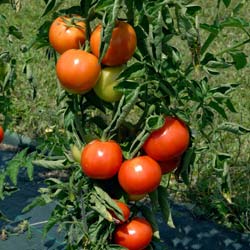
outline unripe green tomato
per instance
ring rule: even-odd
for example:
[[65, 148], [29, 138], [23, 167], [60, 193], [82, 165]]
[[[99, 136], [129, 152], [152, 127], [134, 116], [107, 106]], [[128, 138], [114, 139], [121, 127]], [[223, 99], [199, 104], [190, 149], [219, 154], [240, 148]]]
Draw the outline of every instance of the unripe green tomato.
[[124, 67], [120, 66], [121, 67], [107, 67], [102, 69], [100, 76], [96, 84], [93, 89], [98, 97], [103, 100], [107, 102], [114, 102], [120, 100], [122, 93], [121, 93], [113, 88], [118, 85], [118, 83], [117, 79]]
[[81, 162], [81, 150], [75, 145], [71, 145], [70, 149], [71, 149], [72, 156], [75, 161], [79, 163]]

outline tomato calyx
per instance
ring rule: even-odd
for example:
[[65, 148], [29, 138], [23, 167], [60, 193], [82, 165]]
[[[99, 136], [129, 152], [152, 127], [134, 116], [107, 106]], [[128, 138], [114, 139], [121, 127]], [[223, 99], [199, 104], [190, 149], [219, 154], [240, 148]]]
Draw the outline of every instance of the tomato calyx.
[[62, 16], [61, 18], [67, 28], [71, 28], [74, 27], [79, 29], [83, 31], [85, 31], [85, 27], [82, 26], [76, 23], [83, 22], [85, 23], [86, 19], [75, 15], [70, 15], [68, 16]]

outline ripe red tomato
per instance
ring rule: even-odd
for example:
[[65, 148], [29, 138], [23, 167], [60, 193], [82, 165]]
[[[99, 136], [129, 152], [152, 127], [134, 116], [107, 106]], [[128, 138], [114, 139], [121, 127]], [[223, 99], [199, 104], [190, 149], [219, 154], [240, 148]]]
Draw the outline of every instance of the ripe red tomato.
[[4, 137], [4, 131], [1, 125], [0, 128], [0, 143], [3, 141]]
[[144, 144], [143, 147], [147, 155], [158, 161], [167, 161], [176, 157], [180, 156], [188, 147], [190, 138], [189, 131], [187, 127], [184, 122], [177, 118], [173, 117], [166, 117], [163, 127], [155, 131], [153, 131]]
[[[131, 25], [123, 21], [117, 21], [114, 29], [113, 30], [111, 39], [110, 44], [106, 53], [102, 60], [102, 64], [109, 66], [116, 66], [121, 65], [127, 62], [133, 55], [135, 51], [137, 43], [137, 40], [135, 31]], [[101, 34], [102, 26], [98, 25], [92, 33], [90, 39], [90, 45], [92, 53], [98, 57], [99, 57], [99, 49], [101, 41]]]
[[177, 157], [172, 159], [171, 159], [167, 161], [162, 162], [158, 162], [161, 168], [162, 174], [166, 174], [171, 172], [176, 169], [179, 165], [181, 160], [181, 157]]
[[81, 166], [84, 173], [89, 177], [95, 179], [108, 179], [114, 176], [119, 170], [122, 163], [122, 151], [118, 143], [112, 140], [108, 141], [93, 140], [84, 147], [82, 151], [81, 158]]
[[64, 88], [70, 92], [74, 93], [78, 93], [80, 94], [85, 92], [93, 88], [97, 81], [99, 77], [101, 71], [101, 67], [99, 63], [97, 58], [93, 55], [85, 51], [78, 49], [71, 49], [63, 53], [58, 60], [56, 66], [56, 70], [57, 76], [63, 88]]
[[78, 49], [82, 46], [84, 45], [86, 37], [85, 36], [85, 23], [82, 21], [76, 20], [76, 19], [81, 17], [76, 15], [71, 17], [67, 16], [62, 16], [55, 19], [52, 23], [49, 30], [49, 40], [51, 45], [57, 52], [61, 54], [67, 50], [72, 49]]
[[111, 213], [111, 214], [116, 221], [120, 224], [128, 220], [130, 215], [130, 208], [124, 203], [118, 200], [115, 200], [115, 201], [117, 205], [121, 210], [123, 214], [124, 219], [122, 220], [118, 219], [116, 215], [112, 212]]
[[148, 246], [152, 239], [153, 233], [152, 227], [151, 226], [147, 220], [143, 218], [135, 217], [130, 221], [120, 225], [118, 225], [114, 232], [114, 243], [125, 247], [129, 249], [130, 250], [141, 250]]
[[120, 169], [118, 173], [118, 179], [119, 183], [124, 190], [129, 194], [136, 195], [147, 194], [145, 193], [151, 192], [157, 188], [160, 183], [161, 179], [161, 170], [159, 164], [149, 156], [139, 156], [132, 159], [123, 162]]

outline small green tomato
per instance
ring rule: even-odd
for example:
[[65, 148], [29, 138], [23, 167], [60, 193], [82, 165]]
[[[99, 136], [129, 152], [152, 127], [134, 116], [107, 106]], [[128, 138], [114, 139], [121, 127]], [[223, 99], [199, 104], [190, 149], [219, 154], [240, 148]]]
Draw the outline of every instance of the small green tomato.
[[96, 84], [93, 89], [98, 97], [103, 100], [107, 102], [114, 102], [120, 100], [122, 93], [121, 93], [113, 88], [118, 85], [118, 83], [117, 79], [124, 67], [122, 66], [118, 66], [120, 67], [107, 67], [102, 69], [100, 76]]

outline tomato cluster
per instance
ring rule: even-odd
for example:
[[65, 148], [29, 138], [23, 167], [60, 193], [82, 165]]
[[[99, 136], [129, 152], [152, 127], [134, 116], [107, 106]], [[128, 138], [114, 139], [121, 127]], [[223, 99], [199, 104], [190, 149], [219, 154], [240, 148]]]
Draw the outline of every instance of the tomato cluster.
[[[150, 134], [141, 148], [139, 154], [128, 159], [124, 159], [122, 147], [117, 141], [109, 139], [95, 139], [90, 142], [81, 150], [74, 146], [71, 146], [72, 155], [75, 160], [80, 163], [83, 174], [89, 178], [99, 182], [115, 179], [118, 183], [118, 187], [124, 194], [124, 198], [127, 204], [111, 196], [123, 215], [121, 219], [113, 210], [109, 211], [115, 223], [115, 228], [112, 239], [114, 243], [132, 250], [144, 250], [150, 243], [153, 236], [153, 230], [150, 224], [146, 219], [130, 212], [130, 205], [135, 203], [143, 198], [158, 188], [161, 182], [162, 175], [170, 172], [177, 168], [180, 163], [183, 154], [189, 146], [190, 137], [188, 128], [184, 122], [175, 117], [166, 116], [164, 125], [159, 129], [154, 131]], [[100, 52], [102, 25], [100, 24], [96, 26], [90, 35], [90, 51], [82, 50], [86, 37], [86, 27], [80, 16], [73, 16], [71, 17], [59, 17], [52, 24], [49, 33], [49, 39], [51, 44], [57, 52], [61, 54], [56, 65], [56, 70], [57, 76], [63, 88], [71, 93], [80, 94], [93, 90], [99, 98], [107, 102], [111, 102], [118, 101], [121, 97], [121, 93], [117, 92], [114, 88], [118, 83], [117, 79], [119, 75], [133, 55], [135, 51], [137, 43], [136, 33], [131, 25], [123, 21], [117, 21], [112, 32], [110, 43], [100, 63]], [[55, 35], [61, 38], [55, 40]]]
[[123, 21], [117, 21], [113, 30], [109, 46], [100, 64], [99, 61], [99, 51], [101, 42], [102, 24], [97, 25], [90, 35], [90, 47], [91, 51], [85, 51], [81, 49], [85, 46], [86, 34], [86, 25], [81, 16], [75, 15], [71, 16], [61, 16], [55, 19], [52, 23], [49, 30], [49, 40], [52, 47], [61, 55], [56, 65], [56, 73], [62, 87], [69, 92], [79, 94], [83, 94], [94, 88], [96, 95], [101, 99], [107, 102], [113, 102], [118, 101], [121, 97], [121, 93], [113, 88], [118, 84], [117, 79], [119, 75], [127, 61], [131, 59], [135, 51], [137, 43], [136, 33], [131, 25]]
[[[123, 155], [122, 150], [119, 144], [113, 140], [108, 140], [104, 141], [98, 140], [93, 140], [84, 147], [81, 154], [81, 165], [83, 173], [90, 178], [102, 180], [109, 179], [117, 177], [120, 188], [127, 194], [128, 202], [132, 200], [135, 201], [142, 199], [149, 193], [155, 190], [160, 184], [162, 175], [170, 172], [177, 168], [180, 163], [183, 154], [189, 145], [190, 136], [188, 128], [184, 122], [177, 118], [166, 116], [164, 125], [159, 129], [152, 132], [143, 145], [141, 149], [141, 155], [132, 158], [127, 160], [123, 160]], [[150, 225], [145, 219], [134, 216], [130, 219], [130, 211], [128, 206], [120, 201], [116, 201], [118, 205], [123, 213], [124, 220], [119, 220], [112, 214], [115, 220], [119, 222], [115, 230], [113, 237], [114, 242], [127, 248], [133, 250], [140, 250], [145, 248], [150, 242], [152, 238], [152, 229]]]

